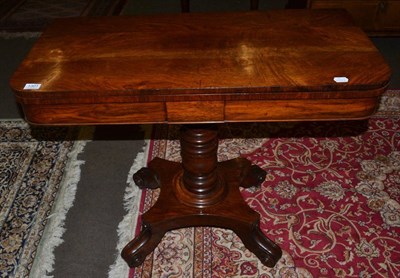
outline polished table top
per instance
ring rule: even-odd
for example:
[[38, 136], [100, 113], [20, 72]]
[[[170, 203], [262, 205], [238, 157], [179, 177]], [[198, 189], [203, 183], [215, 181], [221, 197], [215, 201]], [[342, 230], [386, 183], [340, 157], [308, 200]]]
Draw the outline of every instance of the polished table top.
[[376, 110], [380, 96], [386, 88], [390, 77], [390, 70], [383, 58], [365, 34], [355, 26], [346, 12], [333, 10], [277, 10], [237, 13], [206, 13], [61, 19], [56, 21], [45, 31], [12, 77], [10, 84], [23, 108], [28, 121], [38, 124], [104, 124], [127, 123], [187, 123], [214, 122], [360, 119], [368, 117]]

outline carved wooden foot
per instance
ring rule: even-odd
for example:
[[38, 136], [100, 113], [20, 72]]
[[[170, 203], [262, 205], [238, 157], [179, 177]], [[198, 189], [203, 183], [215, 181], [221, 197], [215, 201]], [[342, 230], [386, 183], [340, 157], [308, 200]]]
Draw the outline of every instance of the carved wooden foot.
[[207, 129], [187, 129], [181, 138], [182, 154], [182, 163], [178, 163], [156, 158], [150, 162], [148, 168], [142, 169], [135, 174], [135, 180], [141, 188], [151, 188], [162, 187], [160, 195], [155, 205], [141, 217], [143, 224], [141, 233], [123, 249], [122, 256], [130, 267], [138, 267], [157, 246], [166, 232], [175, 229], [197, 226], [210, 226], [231, 229], [240, 237], [245, 246], [259, 258], [265, 266], [273, 267], [282, 255], [281, 249], [263, 234], [259, 227], [259, 215], [246, 204], [241, 195], [239, 187], [245, 187], [258, 186], [264, 181], [266, 173], [260, 168], [253, 165], [244, 158], [240, 158], [218, 163], [216, 154], [217, 146], [216, 131]]
[[133, 175], [133, 180], [137, 186], [141, 189], [155, 189], [160, 187], [161, 185], [158, 177], [156, 173], [150, 169], [146, 167], [143, 167]]
[[266, 175], [266, 171], [260, 168], [259, 166], [255, 165], [251, 165], [251, 164], [248, 160], [240, 158], [238, 158], [236, 162], [238, 166], [236, 167], [240, 167], [242, 168], [240, 187], [247, 188], [254, 187], [258, 187], [265, 181]]

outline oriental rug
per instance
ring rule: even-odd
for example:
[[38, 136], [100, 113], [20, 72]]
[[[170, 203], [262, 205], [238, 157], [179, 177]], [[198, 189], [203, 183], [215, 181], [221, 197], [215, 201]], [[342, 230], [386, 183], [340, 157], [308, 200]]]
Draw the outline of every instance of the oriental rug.
[[[241, 155], [267, 171], [267, 178], [259, 188], [242, 189], [242, 194], [248, 205], [261, 214], [261, 230], [282, 248], [283, 256], [274, 268], [267, 268], [250, 252], [246, 249], [240, 239], [231, 231], [212, 227], [187, 228], [168, 232], [153, 253], [149, 255], [140, 267], [130, 269], [122, 276], [123, 262], [117, 260], [110, 272], [111, 277], [306, 277], [397, 277], [400, 272], [400, 91], [388, 91], [383, 98], [379, 112], [369, 120], [361, 121], [326, 122], [232, 124], [222, 125], [220, 130], [219, 161], [227, 160]], [[145, 158], [147, 162], [156, 156], [175, 161], [180, 159], [180, 150], [178, 138], [179, 126], [157, 126], [153, 132], [153, 139], [149, 141], [144, 156], [137, 159], [138, 164]], [[155, 202], [159, 194], [158, 190], [145, 190], [142, 195], [133, 187], [127, 191], [127, 199], [137, 200], [141, 198], [141, 202], [131, 206], [131, 218], [120, 224], [120, 229], [129, 228], [129, 221], [134, 221], [129, 234], [120, 231], [122, 241], [119, 250], [140, 231], [140, 215], [133, 213], [134, 208], [140, 209], [140, 214], [148, 210]], [[141, 165], [134, 165], [133, 169], [138, 169]]]
[[83, 162], [78, 160], [77, 156], [83, 149], [86, 141], [76, 139], [89, 138], [91, 132], [86, 129], [60, 127], [42, 128], [32, 128], [22, 120], [0, 120], [0, 277], [45, 277], [46, 271], [51, 271], [53, 260], [52, 250], [62, 241], [63, 225], [66, 213], [71, 206], [75, 195], [76, 186], [80, 176], [80, 166]]
[[16, 0], [12, 1], [8, 0], [0, 0], [0, 30], [8, 32], [38, 32], [42, 31], [50, 21], [56, 18], [88, 16], [101, 16], [118, 15], [124, 7], [126, 0], [76, 0], [72, 1], [64, 0]]

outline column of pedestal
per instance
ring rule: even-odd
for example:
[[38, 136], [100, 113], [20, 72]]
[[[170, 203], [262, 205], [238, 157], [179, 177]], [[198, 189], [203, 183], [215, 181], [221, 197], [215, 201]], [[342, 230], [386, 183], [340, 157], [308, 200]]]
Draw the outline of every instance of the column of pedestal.
[[218, 160], [217, 158], [218, 144], [217, 130], [210, 127], [199, 126], [193, 127], [189, 126], [183, 128], [181, 139], [181, 149], [182, 163], [184, 171], [181, 177], [177, 177], [181, 180], [178, 181], [177, 192], [179, 200], [188, 205], [198, 207], [206, 207], [214, 204], [221, 200], [224, 196], [225, 189], [223, 180], [219, 178], [217, 168]]

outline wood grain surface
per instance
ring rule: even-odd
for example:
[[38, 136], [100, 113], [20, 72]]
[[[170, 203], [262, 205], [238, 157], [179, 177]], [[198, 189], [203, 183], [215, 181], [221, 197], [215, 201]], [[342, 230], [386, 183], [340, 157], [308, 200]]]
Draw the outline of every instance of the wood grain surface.
[[[380, 96], [385, 89], [390, 77], [390, 70], [382, 57], [366, 35], [354, 25], [349, 15], [345, 11], [331, 10], [278, 10], [235, 13], [205, 13], [63, 19], [57, 20], [44, 33], [12, 77], [10, 83], [30, 122], [41, 124], [56, 124], [170, 122], [278, 121], [288, 120], [365, 118], [375, 111]], [[24, 90], [26, 83], [42, 84], [39, 90]], [[348, 77], [348, 83], [336, 83], [333, 77]]]

